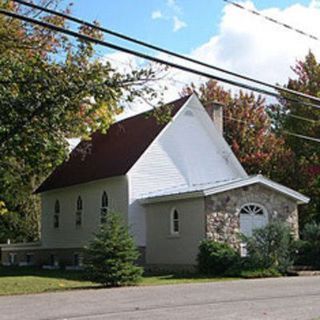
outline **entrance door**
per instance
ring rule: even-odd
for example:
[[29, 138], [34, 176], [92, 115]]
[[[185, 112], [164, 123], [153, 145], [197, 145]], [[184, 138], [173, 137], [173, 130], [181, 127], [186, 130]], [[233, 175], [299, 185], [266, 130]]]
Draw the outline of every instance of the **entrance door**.
[[252, 231], [255, 229], [261, 228], [267, 225], [268, 221], [268, 215], [266, 209], [262, 206], [258, 204], [254, 203], [250, 203], [245, 205], [240, 209], [240, 232], [246, 236], [250, 236], [252, 235]]

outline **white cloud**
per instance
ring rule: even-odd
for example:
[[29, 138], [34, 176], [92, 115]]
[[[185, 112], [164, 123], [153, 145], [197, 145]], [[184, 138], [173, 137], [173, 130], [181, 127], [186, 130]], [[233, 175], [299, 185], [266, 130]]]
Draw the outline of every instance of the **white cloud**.
[[[285, 84], [289, 77], [295, 76], [290, 67], [294, 65], [298, 59], [303, 59], [310, 49], [320, 58], [320, 46], [318, 42], [283, 27], [270, 22], [264, 19], [229, 5], [224, 8], [224, 14], [220, 25], [219, 34], [214, 36], [201, 46], [192, 52], [192, 56], [203, 61], [266, 81], [273, 83]], [[289, 7], [283, 10], [276, 8], [271, 8], [261, 11], [261, 13], [293, 26], [306, 32], [320, 36], [319, 32], [320, 10], [315, 7], [313, 2], [308, 6], [304, 6], [297, 4]], [[252, 9], [257, 10], [251, 1], [247, 1], [243, 4]]]
[[173, 27], [173, 31], [176, 32], [183, 28], [187, 26], [187, 25], [184, 21], [180, 20], [177, 16], [174, 16], [173, 19], [173, 23], [174, 23]]
[[159, 10], [155, 10], [157, 11], [153, 11], [151, 15], [151, 18], [155, 20], [155, 19], [159, 19], [164, 18], [161, 11]]
[[[311, 48], [320, 61], [320, 43], [316, 41], [261, 18], [226, 4], [224, 9], [218, 32], [200, 46], [189, 53], [191, 57], [214, 65], [274, 84], [286, 84], [289, 77], [295, 77], [290, 67], [295, 65], [296, 61], [304, 58]], [[312, 0], [309, 6], [305, 6], [297, 4], [284, 9], [269, 8], [259, 12], [263, 14], [272, 17], [316, 36], [320, 36], [319, 28], [320, 20], [320, 9], [315, 5], [320, 1]], [[191, 82], [199, 83], [208, 80], [185, 72], [169, 69], [167, 78], [159, 82], [160, 87], [165, 85], [169, 88], [165, 93], [164, 101], [170, 101], [179, 97], [179, 93], [183, 87]], [[226, 78], [232, 77], [203, 67], [199, 67], [186, 62], [182, 64]], [[151, 107], [144, 104], [139, 105], [128, 111], [130, 115], [144, 110]], [[183, 63], [179, 60], [162, 54], [158, 56], [164, 60]], [[251, 1], [245, 1], [245, 5], [253, 9], [257, 10]], [[135, 65], [140, 65], [141, 63], [130, 61]], [[118, 54], [124, 58], [125, 54]]]
[[320, 8], [320, 1], [318, 0], [312, 0], [310, 6], [311, 7], [316, 8]]
[[181, 8], [176, 2], [176, 0], [167, 0], [166, 3], [167, 6], [175, 12], [180, 14], [181, 12], [182, 14], [182, 10]]

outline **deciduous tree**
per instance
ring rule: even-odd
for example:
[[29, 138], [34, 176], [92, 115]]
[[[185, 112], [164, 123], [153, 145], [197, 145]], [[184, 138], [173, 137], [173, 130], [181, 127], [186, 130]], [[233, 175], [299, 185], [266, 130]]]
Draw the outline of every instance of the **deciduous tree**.
[[[90, 43], [80, 40], [76, 41], [52, 31], [0, 15], [0, 155], [0, 198], [7, 210], [6, 215], [0, 216], [0, 224], [9, 223], [5, 237], [0, 235], [0, 242], [5, 241], [8, 236], [16, 240], [36, 240], [38, 235], [39, 198], [31, 194], [35, 188], [51, 170], [68, 156], [67, 138], [76, 137], [89, 138], [91, 132], [98, 130], [105, 132], [113, 121], [115, 116], [122, 111], [121, 102], [132, 101], [136, 96], [154, 94], [147, 82], [155, 78], [155, 74], [150, 68], [135, 70], [127, 74], [119, 74], [110, 64], [97, 59], [95, 55], [95, 49]], [[9, 1], [0, 0], [1, 7], [40, 19], [64, 27], [68, 26], [64, 19], [24, 8]], [[95, 37], [103, 37], [96, 29], [80, 26], [79, 32]], [[38, 0], [42, 6], [62, 6], [61, 0]], [[10, 224], [13, 217], [20, 217], [20, 224]], [[70, 5], [64, 10], [69, 13]]]

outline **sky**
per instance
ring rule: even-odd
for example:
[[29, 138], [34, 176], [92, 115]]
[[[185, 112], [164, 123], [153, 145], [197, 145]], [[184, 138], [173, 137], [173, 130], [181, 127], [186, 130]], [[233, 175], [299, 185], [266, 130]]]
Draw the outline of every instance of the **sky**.
[[[200, 60], [271, 83], [285, 84], [289, 77], [295, 77], [290, 67], [303, 58], [311, 49], [320, 60], [320, 41], [313, 40], [281, 27], [226, 3], [222, 0], [98, 0], [74, 0], [73, 14], [86, 20], [97, 20], [105, 27]], [[244, 6], [308, 32], [320, 38], [320, 0], [243, 0], [235, 0]], [[170, 70], [168, 78], [158, 85], [160, 89], [165, 85], [169, 87], [165, 94], [165, 100], [169, 101], [178, 97], [182, 87], [193, 80], [196, 84], [206, 80], [177, 70]], [[122, 71], [127, 71], [130, 66], [139, 67], [141, 61], [121, 53], [99, 48], [98, 53]], [[139, 103], [125, 113], [132, 114], [142, 111], [149, 106]], [[115, 43], [138, 48], [107, 36], [104, 38]], [[162, 54], [150, 53], [165, 59], [175, 60]], [[215, 71], [215, 75], [223, 76]]]

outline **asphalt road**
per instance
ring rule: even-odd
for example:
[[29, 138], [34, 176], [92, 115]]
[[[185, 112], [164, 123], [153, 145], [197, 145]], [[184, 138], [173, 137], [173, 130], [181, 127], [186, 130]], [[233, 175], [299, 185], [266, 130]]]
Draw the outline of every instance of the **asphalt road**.
[[165, 319], [181, 319], [186, 320], [193, 319], [210, 320], [231, 319], [277, 320], [288, 319], [293, 320], [320, 319], [320, 277], [301, 277], [299, 278], [289, 278], [254, 280], [245, 280], [215, 283], [195, 284], [149, 287], [139, 287], [111, 289], [85, 290], [32, 295], [4, 297], [0, 297], [0, 320], [6, 320], [68, 320], [136, 319], [142, 320]]

